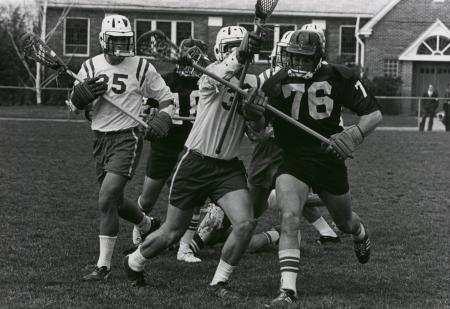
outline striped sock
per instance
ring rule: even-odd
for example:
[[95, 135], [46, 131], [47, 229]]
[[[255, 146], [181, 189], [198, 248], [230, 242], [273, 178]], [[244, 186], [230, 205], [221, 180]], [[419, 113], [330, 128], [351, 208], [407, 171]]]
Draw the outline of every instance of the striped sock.
[[100, 251], [99, 258], [97, 264], [98, 267], [106, 266], [108, 270], [109, 269], [111, 268], [111, 262], [117, 236], [113, 237], [104, 235], [99, 235], [100, 247]]
[[293, 290], [297, 294], [296, 284], [297, 276], [299, 269], [300, 249], [286, 249], [279, 251], [279, 256], [281, 276], [281, 289], [288, 289]]
[[192, 241], [191, 241], [189, 246], [193, 253], [196, 254], [202, 249], [204, 248], [204, 243], [203, 241], [198, 234], [194, 234]]
[[280, 237], [280, 235], [277, 231], [271, 230], [270, 231], [264, 232], [261, 233], [267, 238], [267, 240], [269, 245], [272, 244], [277, 243]]
[[189, 246], [191, 243], [195, 234], [199, 223], [200, 215], [201, 214], [194, 214], [191, 219], [190, 224], [188, 228], [184, 234], [180, 241], [180, 245], [182, 244], [186, 244], [186, 246]]

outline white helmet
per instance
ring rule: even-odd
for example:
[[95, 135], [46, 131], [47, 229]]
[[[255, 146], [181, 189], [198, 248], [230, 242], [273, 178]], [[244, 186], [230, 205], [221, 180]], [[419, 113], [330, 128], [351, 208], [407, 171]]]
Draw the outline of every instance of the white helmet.
[[284, 56], [284, 51], [285, 49], [288, 45], [291, 37], [294, 31], [288, 31], [283, 34], [283, 35], [281, 39], [278, 43], [275, 44], [270, 57], [271, 65], [271, 69], [274, 70], [278, 66], [282, 67], [281, 66], [283, 65], [283, 61], [282, 56]]
[[[100, 45], [104, 53], [110, 54], [110, 55], [126, 57], [134, 56], [135, 52], [134, 39], [134, 32], [132, 31], [131, 24], [127, 17], [120, 15], [109, 15], [104, 18], [102, 22], [101, 29], [99, 36]], [[127, 38], [126, 42], [122, 43], [122, 42], [117, 43], [113, 38]]]
[[238, 26], [227, 26], [229, 27], [224, 27], [220, 29], [217, 35], [215, 44], [214, 48], [214, 52], [215, 56], [218, 61], [222, 61], [231, 52], [233, 47], [238, 47], [243, 39], [247, 31], [244, 27]]

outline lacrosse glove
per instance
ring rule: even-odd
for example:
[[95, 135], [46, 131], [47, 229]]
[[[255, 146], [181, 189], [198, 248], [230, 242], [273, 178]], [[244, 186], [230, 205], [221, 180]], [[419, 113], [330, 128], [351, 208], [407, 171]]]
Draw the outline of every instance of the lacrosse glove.
[[77, 109], [82, 110], [90, 103], [100, 96], [106, 92], [107, 88], [107, 84], [104, 82], [99, 82], [99, 76], [94, 78], [89, 78], [73, 87], [73, 92], [71, 98], [71, 102]]
[[252, 90], [251, 88], [247, 97], [243, 102], [241, 107], [241, 111], [244, 118], [249, 121], [257, 121], [261, 119], [265, 112], [267, 103], [267, 97], [264, 96], [264, 92], [258, 89], [254, 88]]
[[150, 120], [148, 122], [148, 127], [145, 131], [144, 139], [151, 141], [156, 141], [161, 139], [167, 137], [169, 132], [173, 125], [172, 120], [169, 114], [165, 112], [161, 111]]
[[353, 125], [341, 132], [333, 135], [330, 138], [331, 144], [327, 147], [326, 152], [332, 154], [341, 160], [345, 160], [348, 158], [353, 158], [352, 154], [359, 145], [363, 142], [364, 138], [363, 132], [361, 130], [357, 125]]
[[254, 54], [259, 53], [260, 50], [262, 46], [262, 40], [261, 36], [256, 33], [255, 31], [251, 31], [246, 33], [240, 45], [237, 49], [236, 55], [238, 60], [241, 64], [245, 63], [247, 59], [252, 60]]

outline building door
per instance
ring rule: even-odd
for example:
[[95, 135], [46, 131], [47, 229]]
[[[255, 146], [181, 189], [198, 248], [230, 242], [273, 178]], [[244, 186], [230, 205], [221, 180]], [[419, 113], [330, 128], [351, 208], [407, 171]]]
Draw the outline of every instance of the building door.
[[450, 63], [446, 62], [414, 62], [413, 75], [413, 96], [422, 96], [425, 91], [427, 91], [429, 84], [432, 84], [437, 91], [440, 97], [445, 95], [445, 89], [448, 84], [450, 84]]

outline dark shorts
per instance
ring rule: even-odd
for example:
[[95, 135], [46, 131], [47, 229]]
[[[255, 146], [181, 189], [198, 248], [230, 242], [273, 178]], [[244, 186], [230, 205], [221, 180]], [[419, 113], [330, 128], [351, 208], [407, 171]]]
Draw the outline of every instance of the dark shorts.
[[290, 154], [285, 153], [277, 175], [286, 174], [293, 176], [311, 187], [315, 193], [319, 193], [323, 191], [336, 195], [341, 195], [347, 193], [349, 190], [347, 171], [344, 161], [339, 160], [328, 154], [327, 154], [322, 151], [313, 151], [313, 152]]
[[99, 183], [101, 183], [108, 172], [116, 174], [131, 179], [139, 162], [141, 152], [143, 143], [142, 135], [137, 128], [134, 128], [125, 130], [110, 132], [104, 132], [94, 131], [94, 137], [93, 153], [95, 161], [97, 178]]
[[248, 182], [253, 186], [257, 186], [262, 187], [269, 190], [273, 188], [275, 183], [275, 179], [278, 171], [279, 166], [282, 160], [282, 152], [281, 148], [277, 145], [274, 138], [270, 138], [257, 144], [254, 148], [251, 159], [249, 169], [249, 177]]
[[230, 160], [221, 160], [203, 156], [191, 150], [185, 152], [180, 158], [176, 166], [170, 183], [169, 196], [169, 203], [174, 206], [181, 209], [187, 209], [197, 207], [204, 204], [208, 196], [212, 201], [216, 202], [227, 193], [243, 189], [247, 189], [246, 171], [243, 162], [237, 158]]
[[178, 160], [180, 153], [183, 152], [185, 142], [189, 134], [193, 124], [188, 123], [183, 125], [175, 125], [171, 130], [167, 138], [151, 143], [151, 147], [147, 162], [146, 172], [146, 176], [153, 179], [165, 179], [170, 176]]

